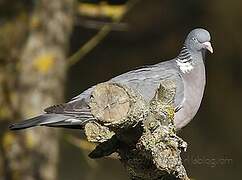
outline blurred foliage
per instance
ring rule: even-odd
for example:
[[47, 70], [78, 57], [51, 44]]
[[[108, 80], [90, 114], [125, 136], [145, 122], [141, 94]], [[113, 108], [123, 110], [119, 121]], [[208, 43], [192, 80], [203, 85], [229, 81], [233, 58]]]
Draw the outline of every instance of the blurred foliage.
[[18, 14], [20, 14], [24, 12], [29, 12], [33, 6], [33, 0], [20, 0], [22, 1], [16, 0], [1, 0], [0, 3], [0, 22], [5, 21], [6, 21], [11, 18], [15, 18]]
[[48, 72], [50, 70], [51, 70], [54, 65], [55, 57], [53, 54], [50, 53], [46, 54], [45, 52], [45, 54], [38, 56], [36, 60], [34, 60], [34, 65], [35, 69], [44, 74]]
[[93, 4], [108, 3], [106, 4], [114, 5], [115, 4], [116, 5], [120, 5], [125, 3], [129, 0], [79, 0], [79, 2], [81, 2]]
[[12, 132], [8, 132], [6, 133], [5, 133], [2, 141], [4, 149], [10, 149], [10, 145], [11, 147], [12, 145], [15, 140], [15, 136], [14, 138], [15, 134]]
[[17, 57], [19, 56], [19, 48], [21, 48], [26, 38], [28, 30], [28, 18], [27, 14], [24, 12], [20, 14], [19, 14], [14, 18], [2, 23], [0, 27], [0, 40], [1, 38], [0, 45], [0, 64], [10, 60], [11, 61]]
[[[46, 0], [36, 1], [0, 1], [0, 8], [4, 14], [1, 14], [0, 21], [0, 123], [1, 127], [0, 140], [0, 174], [0, 179], [14, 180], [21, 179], [55, 179], [58, 156], [58, 142], [56, 130], [45, 129], [42, 131], [28, 131], [17, 134], [13, 132], [9, 132], [8, 125], [20, 119], [24, 119], [28, 118], [30, 114], [38, 114], [42, 108], [50, 104], [54, 104], [58, 103], [63, 99], [64, 85], [63, 80], [66, 74], [66, 54], [69, 43], [69, 36], [72, 29], [73, 15], [73, 7], [74, 1], [70, 0], [64, 1], [55, 0], [51, 1]], [[58, 63], [53, 62], [58, 58]], [[51, 52], [44, 55], [44, 52]], [[58, 93], [55, 92], [58, 88]]]
[[[81, 46], [79, 50], [78, 50], [70, 56], [68, 60], [69, 64], [67, 65], [71, 66], [75, 64], [84, 57], [100, 43], [112, 30], [113, 28], [113, 24], [104, 24], [96, 34], [88, 40], [85, 44]], [[125, 5], [125, 11], [122, 11], [124, 12], [120, 14], [116, 14], [113, 19], [114, 24], [115, 23], [118, 23], [125, 17], [126, 13], [130, 11], [139, 1], [140, 0], [129, 0]], [[94, 8], [96, 8], [95, 6]]]
[[125, 9], [126, 10], [124, 5], [110, 5], [105, 3], [97, 4], [84, 3], [80, 3], [79, 8], [80, 15], [83, 15], [93, 17], [99, 17], [97, 18], [105, 17], [112, 18], [110, 19], [115, 19], [119, 17], [125, 13]]

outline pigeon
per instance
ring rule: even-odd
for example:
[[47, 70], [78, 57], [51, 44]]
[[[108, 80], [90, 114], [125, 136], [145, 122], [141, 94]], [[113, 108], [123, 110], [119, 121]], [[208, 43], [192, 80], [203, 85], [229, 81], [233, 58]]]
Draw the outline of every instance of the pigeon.
[[[175, 110], [174, 123], [176, 129], [179, 130], [186, 126], [195, 116], [200, 106], [203, 96], [206, 81], [205, 68], [205, 54], [207, 50], [213, 53], [213, 49], [210, 41], [211, 39], [210, 33], [206, 30], [202, 28], [196, 28], [188, 34], [178, 56], [168, 61], [163, 61], [157, 64], [142, 67], [125, 73], [111, 79], [107, 82], [119, 83], [139, 92], [148, 103], [154, 96], [156, 91], [163, 80], [172, 80], [176, 85], [176, 91], [174, 103]], [[91, 95], [95, 87], [94, 85], [66, 103], [49, 107], [45, 109], [45, 113], [27, 120], [10, 125], [10, 130], [18, 130], [38, 126], [59, 127], [77, 129], [83, 129], [86, 122], [96, 121], [90, 110], [89, 104]]]

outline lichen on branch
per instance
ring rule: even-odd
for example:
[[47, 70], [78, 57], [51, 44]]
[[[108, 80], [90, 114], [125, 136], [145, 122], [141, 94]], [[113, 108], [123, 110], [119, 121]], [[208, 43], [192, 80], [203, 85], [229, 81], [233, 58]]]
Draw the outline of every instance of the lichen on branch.
[[174, 105], [174, 101], [176, 89], [174, 81], [162, 81], [153, 99], [149, 102], [145, 101], [141, 94], [134, 90], [124, 85], [113, 83], [104, 83], [97, 85], [92, 95], [90, 106], [92, 112], [98, 121], [94, 122], [89, 122], [85, 127], [86, 136], [89, 141], [100, 143], [96, 147], [94, 151], [89, 154], [90, 158], [98, 158], [111, 155], [113, 153], [118, 153], [120, 160], [126, 168], [130, 175], [131, 179], [157, 180], [160, 179], [176, 179], [187, 180], [189, 179], [187, 175], [180, 156], [181, 152], [186, 150], [187, 144], [186, 142], [176, 135], [175, 127], [173, 122], [175, 110]]

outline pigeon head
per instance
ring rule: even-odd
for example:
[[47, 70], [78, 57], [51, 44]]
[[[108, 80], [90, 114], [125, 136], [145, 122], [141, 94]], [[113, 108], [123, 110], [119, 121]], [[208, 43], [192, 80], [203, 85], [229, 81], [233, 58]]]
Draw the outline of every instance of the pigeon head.
[[197, 29], [192, 30], [188, 35], [185, 41], [185, 45], [190, 51], [195, 53], [197, 52], [201, 52], [207, 50], [208, 50], [212, 53], [213, 53], [213, 49], [211, 44], [210, 41], [211, 40], [210, 33], [206, 30], [201, 28], [197, 28]]

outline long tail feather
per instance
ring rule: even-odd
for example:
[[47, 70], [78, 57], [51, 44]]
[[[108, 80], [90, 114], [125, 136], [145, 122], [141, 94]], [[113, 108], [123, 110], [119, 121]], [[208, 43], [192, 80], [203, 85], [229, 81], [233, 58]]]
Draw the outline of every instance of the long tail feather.
[[24, 121], [13, 124], [8, 127], [12, 130], [16, 130], [28, 128], [32, 127], [37, 126], [43, 121], [45, 121], [46, 118], [45, 115], [42, 115], [35, 117]]
[[9, 129], [10, 128], [12, 130], [17, 130], [29, 128], [37, 126], [43, 126], [56, 127], [60, 127], [71, 128], [75, 129], [79, 127], [80, 129], [82, 128], [82, 124], [88, 120], [88, 119], [83, 120], [79, 119], [74, 119], [70, 116], [63, 115], [57, 114], [44, 114], [27, 120], [10, 125]]

